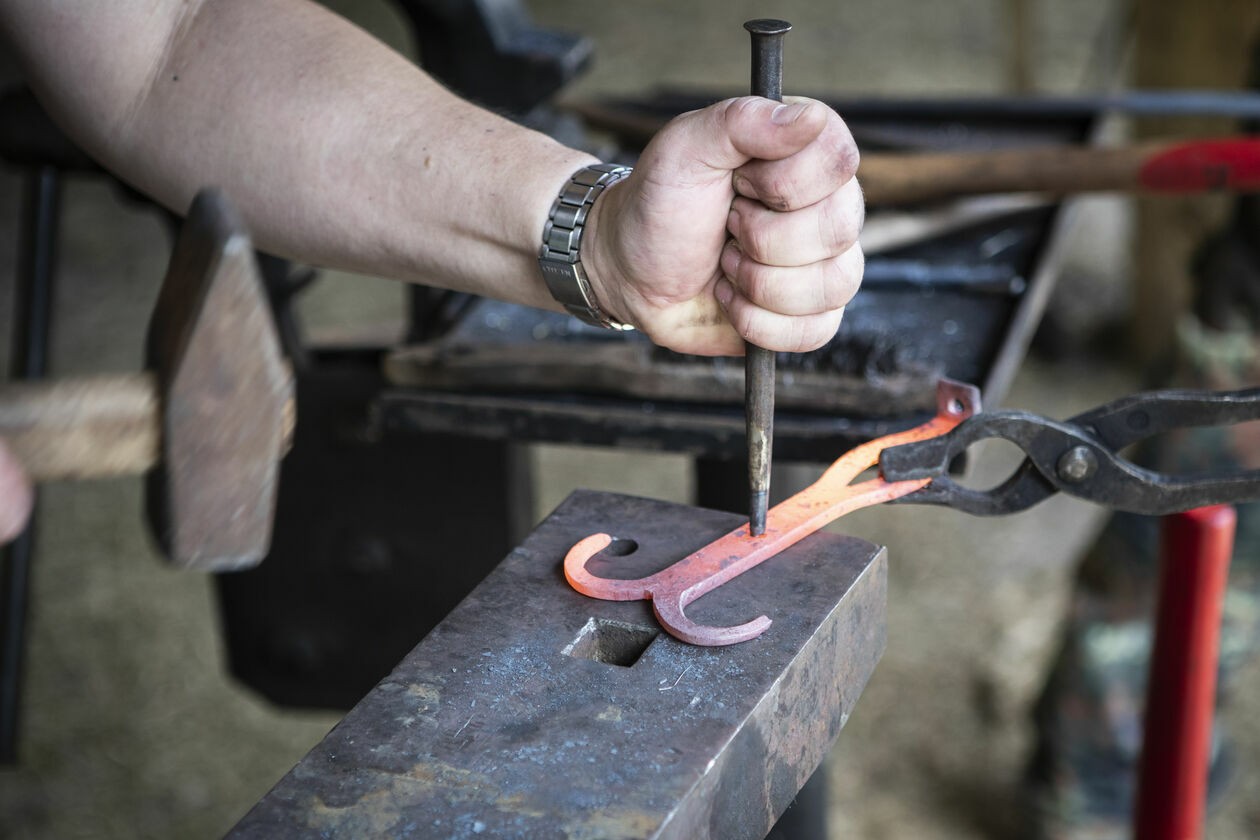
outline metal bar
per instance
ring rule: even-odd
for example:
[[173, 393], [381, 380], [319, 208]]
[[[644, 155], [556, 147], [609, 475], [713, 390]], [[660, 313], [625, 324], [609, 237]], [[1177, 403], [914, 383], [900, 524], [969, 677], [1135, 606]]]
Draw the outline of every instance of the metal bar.
[[[737, 413], [714, 406], [590, 398], [578, 402], [571, 397], [524, 396], [427, 392], [393, 389], [384, 391], [378, 401], [380, 421], [387, 429], [499, 440], [509, 436], [518, 441], [549, 442], [638, 448], [735, 459], [746, 454], [743, 440], [744, 420]], [[778, 417], [779, 458], [812, 463], [833, 460], [860, 443], [926, 419], [930, 412], [875, 418], [823, 417], [801, 413]]]
[[998, 263], [941, 263], [924, 260], [884, 259], [869, 259], [865, 265], [862, 280], [862, 290], [900, 288], [918, 288], [939, 291], [959, 291], [977, 294], [991, 294], [1017, 296], [1025, 292], [1029, 283], [1011, 266]]
[[56, 241], [59, 215], [60, 175], [54, 167], [44, 165], [30, 173], [25, 184], [24, 219], [18, 256], [14, 330], [11, 343], [10, 374], [11, 378], [40, 378], [46, 374], [50, 340]]
[[[704, 357], [669, 354], [645, 341], [517, 341], [498, 344], [457, 337], [390, 351], [384, 360], [386, 377], [419, 393], [438, 391], [543, 396], [603, 395], [669, 404], [744, 405], [744, 367], [724, 357]], [[776, 419], [783, 421], [783, 409], [802, 410], [824, 416], [862, 416], [901, 415], [914, 410], [931, 410], [936, 384], [944, 364], [934, 360], [917, 364], [893, 362], [877, 379], [866, 373], [866, 364], [848, 357], [879, 352], [856, 341], [848, 354], [834, 346], [799, 355], [776, 373]], [[747, 510], [746, 452], [740, 451], [741, 469], [730, 491], [739, 493], [734, 510]]]
[[[749, 343], [745, 352], [745, 396], [746, 432], [748, 455], [750, 531], [755, 536], [765, 533], [770, 486], [773, 434], [775, 375], [775, 356], [773, 352]], [[758, 19], [744, 23], [751, 39], [751, 95], [782, 101], [782, 74], [783, 36], [792, 26], [782, 20]]]
[[1143, 747], [1139, 767], [1138, 795], [1134, 815], [1134, 836], [1139, 840], [1176, 840], [1201, 836], [1204, 822], [1222, 614], [1237, 518], [1232, 506], [1212, 506], [1164, 518], [1163, 541], [1155, 633], [1147, 685]]
[[[9, 373], [12, 379], [40, 378], [45, 374], [50, 340], [56, 239], [59, 210], [60, 177], [55, 167], [43, 166], [27, 175], [16, 277], [14, 319]], [[0, 556], [0, 601], [3, 606], [0, 627], [0, 765], [16, 762], [26, 619], [31, 561], [35, 544], [35, 510], [23, 534], [6, 546]]]
[[892, 118], [934, 117], [952, 114], [957, 118], [1018, 119], [1034, 118], [1055, 119], [1083, 117], [1104, 113], [1117, 113], [1140, 117], [1228, 117], [1244, 119], [1260, 119], [1260, 93], [1203, 89], [1199, 90], [1133, 90], [1118, 94], [1090, 95], [1042, 95], [1007, 97], [950, 97], [928, 98], [902, 97], [838, 100], [834, 97], [825, 97], [848, 109], [863, 111], [863, 116], [884, 116]]
[[770, 601], [775, 625], [759, 640], [719, 651], [683, 644], [657, 630], [647, 603], [593, 601], [562, 585], [558, 569], [566, 548], [597, 524], [642, 536], [636, 550], [609, 561], [631, 576], [660, 568], [676, 551], [698, 548], [741, 522], [738, 515], [613, 494], [579, 491], [561, 505], [235, 827], [230, 838], [409, 836], [501, 838], [606, 837], [740, 840], [763, 837], [823, 758], [844, 724], [884, 648], [887, 557], [883, 549], [853, 538], [820, 532], [695, 604], [696, 613], [715, 623], [737, 618], [751, 598]]
[[[902, 121], [925, 120], [971, 120], [1004, 122], [1051, 121], [1090, 119], [1106, 113], [1126, 114], [1136, 117], [1211, 117], [1245, 119], [1260, 119], [1260, 92], [1207, 89], [1138, 89], [1115, 94], [915, 97], [911, 96], [873, 97], [844, 97], [828, 91], [806, 91], [805, 95], [826, 102], [843, 115], [858, 114], [862, 120], [882, 119]], [[730, 91], [665, 86], [652, 94], [651, 101], [664, 103], [677, 114], [735, 94]], [[604, 100], [619, 108], [634, 107], [655, 119], [656, 115], [640, 98]]]

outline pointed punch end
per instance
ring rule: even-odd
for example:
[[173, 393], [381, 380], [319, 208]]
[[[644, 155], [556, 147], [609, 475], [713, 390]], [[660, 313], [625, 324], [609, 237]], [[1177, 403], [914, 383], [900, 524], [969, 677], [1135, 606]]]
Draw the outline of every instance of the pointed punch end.
[[750, 495], [750, 535], [759, 536], [765, 533], [768, 505], [768, 491], [760, 490], [751, 490]]

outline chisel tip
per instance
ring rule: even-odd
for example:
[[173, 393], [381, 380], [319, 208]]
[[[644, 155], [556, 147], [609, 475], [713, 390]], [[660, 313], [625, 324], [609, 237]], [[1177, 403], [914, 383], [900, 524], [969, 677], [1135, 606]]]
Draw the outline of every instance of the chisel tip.
[[750, 495], [750, 535], [759, 536], [765, 533], [768, 504], [768, 492], [763, 490], [751, 490]]

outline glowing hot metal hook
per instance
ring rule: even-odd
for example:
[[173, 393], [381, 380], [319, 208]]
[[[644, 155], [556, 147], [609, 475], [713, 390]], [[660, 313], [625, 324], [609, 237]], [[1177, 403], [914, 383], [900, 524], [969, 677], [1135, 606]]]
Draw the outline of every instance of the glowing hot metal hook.
[[848, 512], [901, 497], [924, 487], [931, 479], [912, 480], [891, 483], [879, 478], [851, 484], [862, 472], [878, 463], [882, 449], [941, 435], [980, 410], [980, 395], [976, 387], [943, 379], [937, 387], [938, 416], [916, 428], [875, 439], [844, 454], [812, 485], [768, 511], [766, 533], [753, 538], [746, 524], [663, 570], [645, 578], [626, 580], [597, 577], [586, 570], [587, 562], [613, 541], [609, 534], [595, 534], [578, 542], [568, 553], [563, 564], [567, 580], [580, 593], [606, 600], [652, 600], [657, 619], [675, 637], [696, 645], [717, 646], [745, 641], [761, 635], [772, 623], [765, 615], [739, 626], [715, 627], [696, 624], [686, 617], [684, 609], [696, 599], [778, 553]]

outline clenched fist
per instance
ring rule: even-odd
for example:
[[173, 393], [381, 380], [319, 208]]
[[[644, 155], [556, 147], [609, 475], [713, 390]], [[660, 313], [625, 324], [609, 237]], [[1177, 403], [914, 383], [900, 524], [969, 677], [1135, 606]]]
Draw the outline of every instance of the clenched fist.
[[741, 355], [745, 340], [774, 351], [807, 351], [824, 345], [838, 329], [845, 305], [859, 289], [864, 261], [857, 239], [865, 211], [855, 176], [860, 155], [842, 118], [820, 101], [789, 97], [782, 103], [758, 97], [740, 97], [676, 117], [650, 142], [630, 178], [608, 189], [592, 209], [584, 258], [598, 298], [610, 312], [640, 328], [652, 341], [680, 352], [709, 355]]

